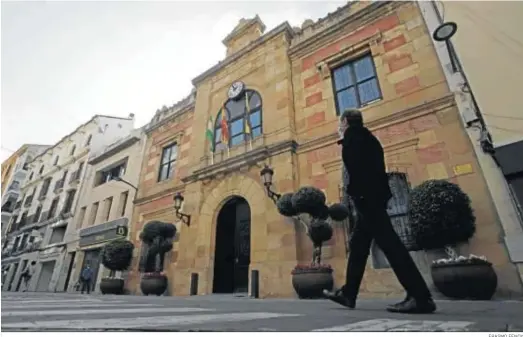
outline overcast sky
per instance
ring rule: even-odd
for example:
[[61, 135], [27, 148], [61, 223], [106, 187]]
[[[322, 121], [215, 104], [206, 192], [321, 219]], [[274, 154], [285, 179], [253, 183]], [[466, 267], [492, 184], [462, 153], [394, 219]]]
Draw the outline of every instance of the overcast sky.
[[157, 108], [172, 105], [190, 92], [192, 79], [225, 57], [225, 48], [220, 41], [237, 25], [240, 18], [259, 15], [269, 30], [286, 20], [292, 25], [300, 26], [307, 17], [315, 20], [343, 5], [346, 1], [317, 2], [309, 1], [289, 1], [169, 2], [93, 2], [89, 1], [45, 2], [1, 2], [1, 147], [1, 161], [5, 160], [11, 153], [24, 143], [53, 144], [95, 114], [105, 114], [125, 117], [131, 112], [136, 114], [136, 127], [142, 126], [150, 120]]

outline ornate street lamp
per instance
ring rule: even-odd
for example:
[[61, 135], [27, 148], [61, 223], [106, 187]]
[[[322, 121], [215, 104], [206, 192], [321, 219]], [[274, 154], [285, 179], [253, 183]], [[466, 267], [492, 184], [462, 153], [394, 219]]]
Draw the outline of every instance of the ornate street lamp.
[[265, 164], [264, 168], [260, 171], [260, 174], [262, 178], [262, 181], [266, 189], [268, 197], [275, 203], [276, 203], [281, 196], [281, 195], [271, 190], [272, 180], [274, 173], [274, 172], [270, 167]]
[[191, 216], [187, 214], [183, 213], [180, 212], [180, 210], [184, 201], [184, 197], [180, 194], [182, 193], [178, 193], [173, 197], [174, 203], [174, 210], [175, 208], [177, 218], [179, 219], [189, 227], [190, 225]]

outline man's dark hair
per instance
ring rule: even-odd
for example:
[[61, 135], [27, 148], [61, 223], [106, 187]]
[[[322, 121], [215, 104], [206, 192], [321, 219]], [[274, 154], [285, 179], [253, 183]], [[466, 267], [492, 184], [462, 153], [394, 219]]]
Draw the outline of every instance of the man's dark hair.
[[32, 261], [31, 264], [31, 265], [35, 265], [36, 263], [36, 261]]
[[350, 126], [363, 126], [363, 119], [361, 111], [357, 109], [347, 109], [341, 114], [340, 119], [345, 119], [349, 125]]

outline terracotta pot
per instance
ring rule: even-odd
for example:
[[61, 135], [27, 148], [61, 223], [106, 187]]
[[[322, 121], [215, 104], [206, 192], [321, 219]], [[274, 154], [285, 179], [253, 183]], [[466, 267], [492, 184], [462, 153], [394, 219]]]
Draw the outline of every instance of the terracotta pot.
[[497, 276], [490, 262], [478, 260], [461, 261], [444, 264], [433, 264], [431, 267], [431, 273], [435, 287], [445, 296], [456, 299], [489, 300], [493, 297], [497, 287]]

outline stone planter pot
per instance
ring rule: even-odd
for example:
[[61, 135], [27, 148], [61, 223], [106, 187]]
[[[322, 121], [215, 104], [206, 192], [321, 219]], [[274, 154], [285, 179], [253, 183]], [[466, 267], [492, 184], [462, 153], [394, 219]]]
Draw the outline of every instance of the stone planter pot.
[[99, 287], [102, 294], [123, 294], [124, 290], [124, 281], [123, 279], [115, 278], [102, 278], [101, 282]]
[[324, 298], [323, 289], [332, 290], [334, 283], [332, 273], [332, 269], [318, 268], [311, 268], [309, 269], [295, 269], [292, 273], [292, 284], [297, 294], [300, 299], [313, 299]]
[[457, 299], [486, 300], [490, 300], [493, 296], [497, 287], [497, 276], [490, 262], [481, 260], [468, 260], [441, 264], [433, 264], [431, 267], [431, 274], [435, 287], [444, 295], [450, 298]]
[[152, 275], [143, 275], [141, 281], [140, 285], [141, 291], [146, 296], [150, 294], [159, 296], [163, 294], [167, 288], [168, 282], [166, 275], [154, 274]]

